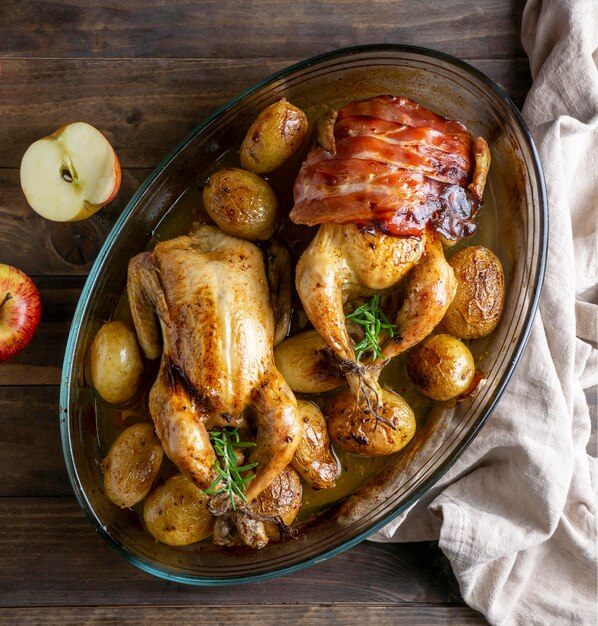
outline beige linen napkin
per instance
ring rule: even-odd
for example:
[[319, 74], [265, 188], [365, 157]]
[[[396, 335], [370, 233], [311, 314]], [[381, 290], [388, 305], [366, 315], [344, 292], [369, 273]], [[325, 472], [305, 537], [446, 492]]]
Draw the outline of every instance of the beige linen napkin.
[[598, 319], [598, 0], [529, 0], [523, 15], [522, 42], [529, 56], [534, 83], [522, 111], [541, 155], [548, 190], [549, 210], [549, 249], [544, 287], [529, 342], [505, 394], [477, 438], [444, 478], [411, 509], [371, 538], [380, 541], [412, 541], [436, 539], [454, 569], [464, 600], [494, 624], [556, 625], [597, 623], [596, 516], [597, 460], [585, 452], [592, 425], [583, 389], [598, 384], [597, 350]]

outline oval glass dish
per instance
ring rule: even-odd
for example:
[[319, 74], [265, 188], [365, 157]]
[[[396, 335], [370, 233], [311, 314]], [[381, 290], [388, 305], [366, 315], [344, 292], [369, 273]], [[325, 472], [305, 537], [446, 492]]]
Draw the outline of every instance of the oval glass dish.
[[[452, 465], [482, 427], [503, 392], [527, 340], [541, 288], [547, 244], [546, 203], [541, 167], [529, 133], [516, 107], [492, 81], [472, 67], [452, 57], [429, 50], [404, 46], [376, 45], [336, 51], [307, 60], [275, 74], [239, 95], [198, 125], [156, 169], [135, 194], [112, 229], [91, 270], [75, 312], [65, 356], [60, 401], [60, 423], [65, 460], [77, 499], [102, 536], [133, 564], [154, 575], [188, 584], [214, 585], [257, 580], [294, 571], [334, 555], [365, 539], [410, 506]], [[181, 199], [198, 190], [217, 162], [225, 162], [238, 146], [251, 121], [263, 108], [283, 96], [302, 109], [317, 112], [337, 103], [383, 94], [405, 95], [443, 115], [463, 122], [474, 136], [485, 136], [492, 151], [492, 164], [474, 243], [486, 244], [500, 257], [505, 269], [506, 299], [501, 322], [492, 335], [475, 343], [476, 366], [487, 375], [487, 383], [476, 397], [451, 408], [434, 407], [409, 445], [374, 480], [299, 528], [298, 536], [257, 550], [220, 548], [204, 542], [179, 549], [158, 543], [144, 529], [138, 513], [114, 506], [104, 494], [101, 461], [107, 450], [101, 448], [94, 391], [89, 383], [88, 360], [91, 342], [102, 323], [113, 317], [125, 288], [128, 259], [149, 246], [159, 224], [163, 224]]]

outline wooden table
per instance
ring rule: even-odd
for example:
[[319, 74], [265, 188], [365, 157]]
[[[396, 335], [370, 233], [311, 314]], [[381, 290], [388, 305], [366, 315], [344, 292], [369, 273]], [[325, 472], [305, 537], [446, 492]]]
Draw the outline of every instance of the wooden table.
[[[194, 588], [160, 580], [136, 569], [109, 548], [94, 531], [73, 496], [62, 457], [58, 417], [58, 400], [63, 354], [72, 314], [88, 271], [110, 227], [135, 190], [167, 152], [205, 116], [250, 84], [302, 58], [349, 45], [390, 42], [432, 47], [467, 60], [498, 82], [519, 106], [532, 82], [519, 36], [523, 0], [449, 0], [442, 2], [387, 0], [331, 0], [324, 2], [261, 0], [255, 2], [160, 0], [139, 1], [87, 0], [1, 0], [0, 13], [0, 262], [17, 266], [33, 277], [42, 294], [42, 323], [30, 347], [0, 368], [0, 623], [128, 623], [161, 624], [170, 621], [219, 623], [243, 621], [325, 624], [399, 624], [486, 623], [481, 616], [464, 605], [445, 559], [434, 544], [382, 545], [366, 542], [332, 559], [296, 574], [256, 584], [218, 588]], [[36, 215], [26, 204], [19, 185], [19, 162], [28, 145], [66, 122], [84, 120], [101, 129], [114, 146], [123, 167], [123, 185], [115, 202], [92, 218], [79, 224], [53, 224]]]

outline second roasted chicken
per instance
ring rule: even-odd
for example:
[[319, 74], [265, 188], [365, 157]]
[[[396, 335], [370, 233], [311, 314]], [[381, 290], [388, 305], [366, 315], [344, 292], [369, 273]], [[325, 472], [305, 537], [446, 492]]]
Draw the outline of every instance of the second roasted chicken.
[[[320, 226], [316, 236], [297, 264], [296, 287], [309, 319], [334, 353], [347, 374], [347, 382], [360, 408], [379, 415], [378, 404], [383, 396], [377, 381], [381, 366], [386, 360], [410, 348], [427, 336], [442, 319], [455, 294], [456, 282], [453, 271], [444, 257], [443, 244], [471, 235], [475, 229], [474, 217], [480, 205], [490, 160], [488, 146], [482, 138], [475, 140], [461, 123], [444, 118], [407, 98], [381, 96], [350, 103], [337, 112], [331, 111], [320, 125], [317, 144], [308, 155], [295, 182], [295, 205], [290, 216], [293, 222]], [[380, 354], [372, 353], [369, 359], [359, 360], [347, 326], [347, 306], [371, 296], [396, 293], [400, 284], [402, 291], [402, 305], [393, 314], [395, 332], [380, 345]]]

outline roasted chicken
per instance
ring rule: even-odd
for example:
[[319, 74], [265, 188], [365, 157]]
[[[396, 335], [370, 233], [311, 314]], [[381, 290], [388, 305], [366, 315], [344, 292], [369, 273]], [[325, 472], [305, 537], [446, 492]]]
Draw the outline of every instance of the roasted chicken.
[[[128, 272], [128, 298], [139, 342], [148, 359], [161, 358], [159, 373], [149, 395], [149, 410], [165, 452], [178, 468], [202, 489], [208, 488], [217, 477], [215, 467], [217, 459], [209, 437], [209, 429], [248, 425], [255, 432], [255, 445], [250, 460], [256, 464], [255, 473], [244, 494], [249, 503], [268, 487], [290, 462], [301, 438], [302, 426], [294, 396], [275, 366], [273, 352], [275, 325], [262, 251], [251, 243], [227, 235], [215, 226], [197, 225], [188, 235], [158, 243], [152, 252], [144, 252], [130, 260]], [[222, 515], [227, 512], [227, 501], [215, 496], [214, 512]], [[240, 523], [244, 513], [241, 505], [236, 512]]]
[[[296, 287], [308, 317], [332, 350], [347, 373], [347, 381], [356, 398], [374, 412], [381, 396], [377, 381], [380, 369], [388, 359], [410, 348], [429, 334], [442, 318], [455, 294], [456, 283], [453, 271], [444, 258], [443, 244], [471, 235], [475, 229], [474, 218], [480, 205], [490, 160], [488, 146], [482, 138], [475, 140], [461, 123], [442, 117], [406, 98], [381, 96], [349, 104], [325, 116], [318, 130], [318, 144], [309, 153], [301, 168], [295, 184], [295, 204], [290, 216], [296, 224], [321, 225], [315, 237], [298, 262], [296, 274]], [[356, 357], [353, 342], [347, 329], [345, 307], [358, 298], [395, 292], [401, 283], [403, 300], [394, 320], [396, 331], [381, 347], [383, 356], [362, 363]]]

